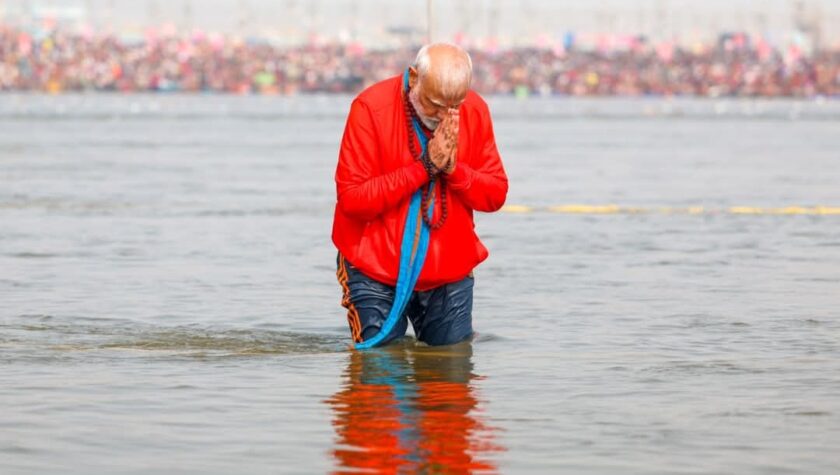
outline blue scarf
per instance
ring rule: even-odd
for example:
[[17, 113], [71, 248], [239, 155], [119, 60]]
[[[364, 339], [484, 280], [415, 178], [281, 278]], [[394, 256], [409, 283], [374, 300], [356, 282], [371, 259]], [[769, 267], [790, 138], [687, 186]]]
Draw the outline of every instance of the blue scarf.
[[[363, 342], [354, 344], [356, 349], [366, 349], [374, 347], [387, 337], [403, 314], [412, 294], [425, 260], [428, 248], [430, 229], [425, 220], [421, 219], [421, 192], [419, 188], [411, 197], [403, 233], [400, 254], [399, 269], [395, 292], [394, 301], [387, 317], [379, 332], [373, 337]], [[411, 121], [422, 148], [422, 154], [426, 151], [428, 139], [423, 132], [420, 124], [416, 117]], [[429, 199], [428, 216], [431, 220], [434, 209], [434, 197], [432, 192], [435, 184], [435, 180], [430, 181], [428, 191]], [[407, 92], [409, 88], [409, 74], [408, 69], [404, 72], [403, 89]], [[414, 242], [419, 225], [419, 239], [415, 249]], [[407, 138], [412, 141], [412, 136]]]

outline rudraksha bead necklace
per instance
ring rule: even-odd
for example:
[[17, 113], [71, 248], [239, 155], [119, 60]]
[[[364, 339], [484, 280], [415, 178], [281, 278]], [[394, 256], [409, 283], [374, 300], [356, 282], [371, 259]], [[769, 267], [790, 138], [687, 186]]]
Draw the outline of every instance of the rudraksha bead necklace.
[[409, 149], [412, 157], [422, 162], [431, 182], [438, 181], [440, 190], [441, 214], [438, 220], [433, 223], [429, 217], [429, 193], [426, 185], [421, 188], [421, 211], [424, 222], [433, 230], [439, 229], [443, 225], [446, 220], [448, 215], [447, 202], [447, 193], [443, 175], [438, 167], [433, 163], [428, 155], [428, 148], [420, 154], [417, 150], [415, 130], [411, 121], [416, 120], [421, 126], [421, 128], [425, 135], [433, 135], [433, 131], [429, 130], [420, 119], [409, 99], [410, 89], [403, 94], [408, 136]]

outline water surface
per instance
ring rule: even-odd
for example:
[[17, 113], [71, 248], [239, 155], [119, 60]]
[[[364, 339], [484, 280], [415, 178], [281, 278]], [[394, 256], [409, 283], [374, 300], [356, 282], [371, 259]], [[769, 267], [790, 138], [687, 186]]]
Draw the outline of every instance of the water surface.
[[471, 344], [435, 349], [406, 343], [365, 354], [351, 352], [329, 238], [334, 198], [333, 171], [349, 97], [258, 98], [159, 96], [64, 96], [0, 95], [0, 472], [5, 473], [320, 473], [397, 467], [404, 472], [453, 473], [828, 474], [840, 465], [840, 216], [636, 213], [603, 215], [546, 213], [547, 207], [571, 203], [726, 210], [735, 206], [840, 206], [840, 168], [837, 164], [840, 104], [833, 102], [650, 100], [491, 100], [497, 138], [511, 181], [509, 204], [531, 206], [535, 211], [477, 216], [478, 230], [492, 255], [476, 272], [474, 319], [479, 335]]

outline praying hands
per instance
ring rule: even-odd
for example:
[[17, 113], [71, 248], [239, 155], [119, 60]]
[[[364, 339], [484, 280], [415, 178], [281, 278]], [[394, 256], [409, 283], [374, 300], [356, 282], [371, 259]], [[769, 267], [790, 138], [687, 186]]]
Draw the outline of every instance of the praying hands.
[[434, 134], [429, 143], [429, 157], [436, 168], [445, 174], [450, 174], [454, 171], [457, 160], [458, 146], [459, 122], [459, 113], [458, 109], [452, 108], [447, 110], [443, 118], [436, 129]]

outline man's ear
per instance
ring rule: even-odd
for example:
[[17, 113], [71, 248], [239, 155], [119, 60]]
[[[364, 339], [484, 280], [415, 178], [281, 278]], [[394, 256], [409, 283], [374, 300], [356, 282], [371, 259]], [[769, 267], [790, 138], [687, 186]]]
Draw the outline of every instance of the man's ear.
[[408, 67], [409, 73], [409, 88], [414, 88], [417, 82], [418, 78], [418, 73], [416, 69], [412, 66]]

